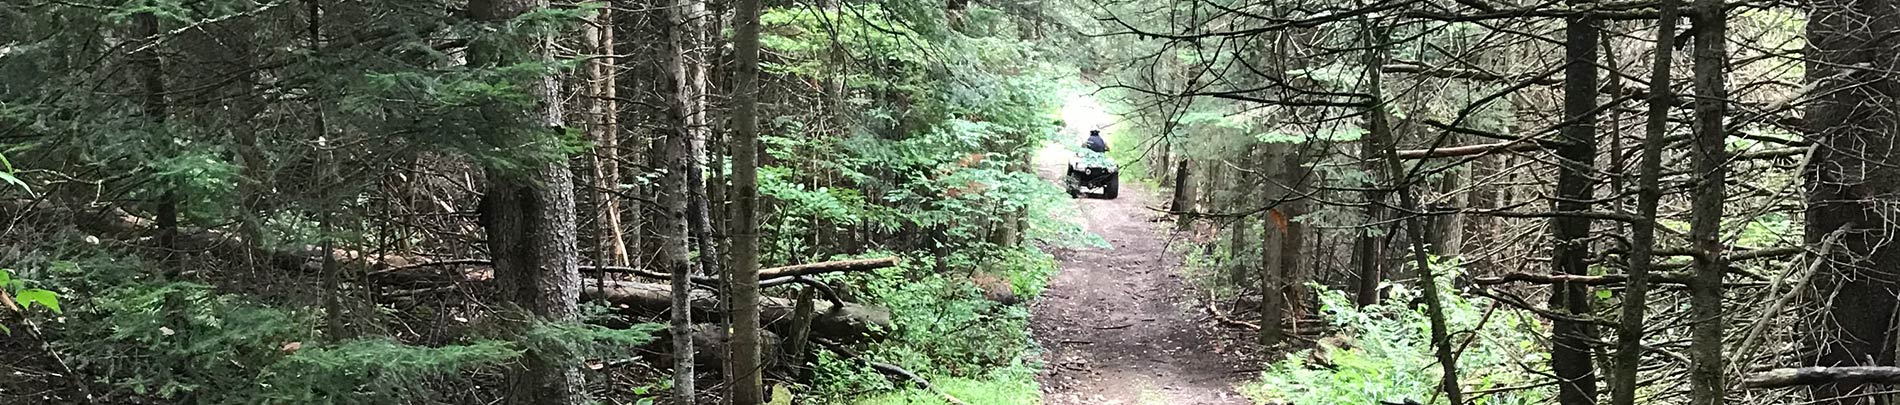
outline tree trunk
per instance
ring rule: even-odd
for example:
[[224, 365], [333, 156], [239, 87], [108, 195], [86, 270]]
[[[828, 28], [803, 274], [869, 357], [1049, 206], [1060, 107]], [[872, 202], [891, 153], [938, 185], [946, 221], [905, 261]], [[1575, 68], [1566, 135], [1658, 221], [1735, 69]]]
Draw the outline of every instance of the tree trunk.
[[[258, 213], [267, 211], [266, 203], [272, 181], [268, 156], [260, 143], [260, 128], [253, 123], [257, 113], [269, 104], [249, 87], [231, 86], [218, 98], [226, 100], [223, 104], [237, 108], [221, 109], [230, 114], [232, 124], [223, 125], [234, 141], [234, 162], [240, 169], [235, 191], [237, 199], [236, 215], [246, 246], [244, 260], [247, 267], [255, 274], [262, 266], [256, 261], [266, 239], [263, 219]], [[207, 40], [218, 45], [228, 56], [226, 66], [237, 66], [232, 70], [247, 69], [256, 65], [259, 51], [253, 41], [257, 28], [249, 23]], [[307, 45], [312, 60], [322, 60], [322, 28], [320, 0], [305, 0]], [[326, 139], [324, 97], [312, 89], [309, 99], [312, 139]], [[241, 81], [248, 83], [256, 79], [257, 72], [218, 72], [217, 77], [242, 77]], [[335, 154], [326, 150], [326, 159]]]
[[[1229, 250], [1228, 255], [1233, 258], [1232, 263], [1222, 269], [1226, 272], [1228, 283], [1237, 286], [1245, 286], [1249, 280], [1247, 276], [1249, 272], [1241, 259], [1250, 241], [1249, 237], [1252, 227], [1249, 223], [1250, 217], [1242, 215], [1233, 219], [1229, 228]], [[1250, 200], [1248, 193], [1244, 192], [1234, 196], [1233, 201], [1246, 201]], [[1264, 183], [1257, 178], [1245, 180], [1243, 183]], [[1253, 158], [1250, 153], [1249, 160]]]
[[[1669, 109], [1673, 105], [1674, 95], [1669, 86], [1654, 86], [1649, 94], [1648, 110], [1637, 185], [1637, 215], [1645, 220], [1631, 224], [1631, 250], [1626, 264], [1628, 277], [1622, 299], [1622, 310], [1618, 328], [1611, 383], [1613, 405], [1634, 405], [1643, 348], [1641, 342], [1646, 326], [1648, 281], [1655, 242], [1655, 221], [1661, 196], [1660, 181], [1662, 150], [1666, 141]], [[1659, 6], [1661, 15], [1656, 36], [1657, 45], [1649, 83], [1669, 83], [1674, 54], [1672, 45], [1679, 6], [1677, 0], [1663, 0]]]
[[757, 216], [759, 151], [757, 114], [758, 100], [760, 14], [761, 0], [740, 0], [736, 7], [734, 20], [735, 32], [734, 38], [735, 66], [731, 97], [733, 104], [731, 147], [733, 174], [733, 220], [732, 320], [734, 332], [733, 359], [736, 375], [732, 399], [735, 405], [755, 405], [764, 401], [758, 328], [760, 315], [758, 309], [759, 225]]
[[[345, 327], [345, 315], [342, 303], [343, 291], [339, 264], [335, 257], [333, 205], [338, 203], [332, 186], [320, 193], [322, 202], [319, 206], [319, 228], [322, 236], [324, 291], [324, 310], [327, 322], [326, 334], [337, 342], [350, 336]], [[240, 205], [246, 222], [242, 232], [245, 242], [246, 259], [256, 272], [256, 259], [262, 248], [263, 235], [260, 220], [254, 213], [261, 196], [263, 154], [257, 146], [255, 133], [239, 134], [241, 159], [248, 174], [244, 184], [251, 184], [242, 188]], [[309, 49], [313, 59], [321, 60], [322, 8], [318, 0], [307, 0], [307, 8]], [[324, 101], [320, 94], [311, 94], [312, 108], [310, 131], [322, 147], [328, 131], [325, 118]], [[338, 163], [334, 149], [323, 150], [320, 177], [326, 179], [338, 178]]]
[[1383, 171], [1378, 163], [1381, 146], [1374, 143], [1371, 138], [1367, 138], [1366, 142], [1361, 148], [1362, 167], [1375, 181], [1362, 185], [1368, 190], [1363, 193], [1364, 200], [1369, 204], [1365, 209], [1365, 226], [1357, 232], [1353, 246], [1353, 262], [1357, 270], [1358, 284], [1356, 294], [1356, 304], [1361, 307], [1377, 304], [1383, 295], [1379, 289], [1381, 283], [1385, 277], [1385, 236], [1373, 233], [1377, 229], [1382, 229], [1386, 214], [1383, 205], [1386, 198], [1384, 191], [1379, 190], [1380, 185], [1376, 180]]
[[[1260, 329], [1257, 341], [1263, 347], [1272, 347], [1281, 343], [1285, 337], [1283, 322], [1287, 315], [1287, 302], [1285, 290], [1289, 281], [1283, 265], [1285, 260], [1283, 246], [1287, 241], [1287, 234], [1284, 223], [1278, 220], [1284, 218], [1276, 208], [1261, 216], [1262, 234], [1259, 269], [1260, 291], [1262, 295]], [[1261, 174], [1267, 181], [1262, 182], [1268, 185], [1262, 194], [1261, 204], [1271, 205], [1281, 203], [1287, 194], [1285, 188], [1273, 184], [1284, 184], [1285, 180], [1275, 165], [1259, 165], [1265, 169]], [[1266, 144], [1263, 161], [1275, 161], [1283, 156], [1285, 144]]]
[[[659, 207], [650, 205], [646, 199], [628, 199], [620, 211], [623, 215], [619, 228], [624, 241], [622, 251], [626, 253], [626, 266], [648, 268], [648, 261], [656, 256], [649, 230], [654, 216], [651, 211]], [[642, 125], [641, 110], [634, 102], [623, 108], [616, 108], [613, 112], [616, 149], [613, 153], [619, 157], [651, 161], [649, 133]], [[642, 25], [637, 23], [644, 13], [627, 12], [614, 14], [610, 27], [614, 33], [614, 40], [609, 44], [614, 55], [629, 55], [646, 50], [640, 45], [646, 43]], [[639, 80], [618, 80], [626, 71], [619, 69], [609, 71], [616, 95], [627, 97], [646, 94]], [[629, 182], [624, 193], [656, 200], [664, 196], [645, 182]], [[623, 171], [632, 170], [629, 176], [609, 175], [614, 178], [644, 178], [639, 166], [621, 167], [617, 158], [612, 167]], [[638, 63], [630, 63], [620, 67], [628, 69], [645, 65]], [[639, 134], [623, 140], [619, 134]]]
[[1691, 286], [1691, 312], [1692, 320], [1690, 358], [1691, 403], [1695, 405], [1719, 405], [1725, 403], [1723, 337], [1726, 324], [1722, 307], [1724, 264], [1720, 229], [1726, 196], [1727, 162], [1725, 119], [1727, 96], [1724, 77], [1726, 70], [1726, 9], [1722, 0], [1696, 0], [1694, 55], [1695, 114], [1694, 149], [1691, 154], [1695, 177], [1692, 193], [1690, 240], [1694, 251], [1695, 282]]
[[1155, 139], [1157, 151], [1151, 155], [1147, 163], [1149, 167], [1153, 168], [1152, 172], [1156, 174], [1156, 179], [1159, 184], [1170, 185], [1175, 185], [1173, 178], [1174, 170], [1168, 167], [1171, 156], [1171, 143], [1164, 137]]
[[[131, 62], [139, 69], [135, 79], [139, 88], [141, 113], [150, 124], [156, 127], [165, 126], [169, 116], [166, 97], [167, 87], [164, 78], [164, 60], [160, 53], [159, 44], [151, 44], [142, 51], [131, 55]], [[168, 250], [176, 251], [176, 240], [178, 233], [178, 198], [170, 185], [162, 183], [158, 184], [163, 190], [154, 207], [157, 234], [160, 246]], [[159, 24], [156, 16], [150, 12], [143, 12], [132, 15], [133, 38], [157, 37], [160, 33]], [[168, 268], [164, 272], [169, 275], [177, 270]], [[158, 131], [158, 133], [171, 133], [168, 131]], [[162, 144], [170, 144], [169, 139]]]
[[[1453, 213], [1431, 216], [1431, 226], [1427, 235], [1423, 235], [1429, 242], [1432, 253], [1442, 262], [1455, 264], [1461, 261], [1457, 258], [1463, 253], [1465, 214]], [[1466, 206], [1468, 195], [1463, 190], [1469, 170], [1461, 167], [1444, 171], [1438, 186], [1438, 196], [1446, 200], [1441, 206], [1430, 207], [1433, 211], [1448, 210], [1455, 211]], [[1447, 134], [1453, 144], [1458, 144], [1463, 137], [1453, 134]]]
[[[488, 186], [483, 197], [482, 220], [485, 225], [496, 278], [504, 297], [545, 322], [570, 322], [576, 320], [580, 284], [573, 185], [565, 157], [543, 159], [523, 168], [509, 170], [492, 168], [487, 170]], [[525, 354], [523, 368], [511, 370], [510, 403], [582, 404], [585, 394], [578, 365], [551, 354], [531, 350]], [[551, 75], [527, 84], [536, 102], [534, 111], [488, 111], [486, 116], [510, 120], [512, 124], [537, 126], [541, 129], [528, 135], [543, 139], [524, 140], [498, 126], [490, 126], [494, 131], [482, 135], [494, 146], [552, 142], [561, 135], [548, 129], [562, 126], [559, 82]], [[469, 64], [489, 68], [525, 62], [552, 62], [551, 39], [545, 36], [521, 40], [528, 53], [517, 53], [492, 44], [470, 48]], [[468, 7], [468, 15], [479, 24], [499, 24], [548, 5], [544, 0], [473, 0]]]
[[[1190, 206], [1194, 207], [1197, 213], [1204, 211], [1211, 212], [1218, 210], [1212, 202], [1219, 191], [1219, 187], [1222, 182], [1220, 175], [1223, 169], [1217, 159], [1202, 159], [1197, 162], [1201, 167], [1193, 170], [1201, 174], [1197, 180], [1196, 185], [1189, 187], [1190, 193]], [[1191, 226], [1193, 221], [1189, 221]]]
[[[1479, 156], [1467, 168], [1473, 184], [1478, 186], [1470, 187], [1465, 196], [1464, 208], [1475, 210], [1495, 209], [1498, 205], [1499, 187], [1493, 185], [1489, 180], [1501, 172], [1501, 156]], [[1464, 223], [1465, 244], [1469, 246], [1493, 246], [1502, 225], [1499, 218], [1480, 215], [1466, 216]], [[1467, 255], [1460, 261], [1466, 275], [1490, 274], [1498, 271], [1497, 260], [1493, 254]]]
[[[1367, 114], [1368, 126], [1367, 147], [1380, 150], [1384, 155], [1384, 177], [1386, 184], [1374, 184], [1374, 189], [1387, 185], [1396, 190], [1401, 209], [1410, 212], [1419, 212], [1419, 205], [1397, 152], [1399, 141], [1390, 124], [1390, 117], [1382, 93], [1382, 74], [1378, 66], [1384, 66], [1388, 58], [1380, 44], [1389, 43], [1389, 32], [1386, 28], [1367, 26], [1365, 43], [1369, 47], [1365, 57], [1368, 68], [1368, 92], [1376, 104]], [[1450, 404], [1463, 404], [1463, 394], [1454, 352], [1435, 275], [1426, 256], [1427, 252], [1424, 220], [1417, 215], [1409, 215], [1403, 221], [1413, 248], [1411, 255], [1417, 268], [1419, 285], [1426, 305], [1432, 346], [1441, 369], [1440, 391], [1444, 393]]]
[[[711, 197], [716, 187], [707, 181], [709, 175], [707, 165], [718, 160], [709, 146], [710, 128], [706, 112], [707, 70], [705, 64], [706, 37], [705, 32], [705, 3], [700, 0], [676, 0], [668, 10], [668, 30], [673, 48], [673, 57], [668, 64], [674, 72], [676, 96], [672, 105], [681, 120], [679, 124], [688, 141], [681, 170], [685, 175], [688, 204], [687, 220], [701, 273], [726, 278], [727, 285], [731, 285], [729, 275], [722, 269], [725, 262], [713, 215]], [[727, 371], [739, 368], [730, 363], [730, 353], [723, 352], [718, 356], [727, 359], [722, 363]], [[723, 311], [717, 314], [726, 328], [730, 330], [730, 320]], [[722, 373], [730, 386], [733, 372]], [[730, 348], [734, 342], [722, 342], [721, 347]], [[722, 296], [731, 297], [729, 291]]]
[[1262, 294], [1260, 331], [1257, 340], [1262, 347], [1272, 347], [1284, 341], [1283, 321], [1286, 317], [1286, 301], [1284, 293], [1285, 280], [1281, 265], [1282, 244], [1285, 233], [1267, 216], [1263, 216], [1260, 273], [1260, 289]]
[[[1808, 135], [1816, 146], [1804, 175], [1807, 193], [1806, 240], [1812, 246], [1830, 232], [1845, 227], [1846, 232], [1830, 256], [1816, 259], [1829, 262], [1813, 281], [1821, 315], [1809, 320], [1807, 341], [1816, 346], [1817, 356], [1806, 360], [1820, 367], [1895, 365], [1894, 291], [1900, 288], [1900, 277], [1889, 270], [1900, 261], [1900, 244], [1891, 243], [1898, 235], [1890, 222], [1895, 193], [1900, 193], [1900, 168], [1891, 164], [1900, 160], [1900, 131], [1895, 130], [1900, 114], [1892, 108], [1900, 94], [1900, 78], [1882, 72], [1900, 68], [1900, 41], [1870, 39], [1900, 28], [1900, 3], [1892, 0], [1847, 1], [1823, 0], [1809, 2], [1807, 77], [1818, 95], [1806, 112]], [[1812, 386], [1812, 397], [1833, 404], [1880, 404], [1890, 400], [1878, 397], [1840, 397], [1877, 391], [1887, 388], [1854, 380]]]
[[1190, 169], [1191, 159], [1182, 158], [1176, 162], [1176, 167], [1174, 171], [1172, 200], [1169, 209], [1180, 214], [1177, 220], [1177, 229], [1186, 230], [1194, 220], [1191, 202], [1191, 193]]
[[[1594, 193], [1593, 176], [1596, 148], [1597, 47], [1599, 31], [1597, 18], [1586, 14], [1566, 18], [1565, 73], [1563, 109], [1566, 122], [1559, 135], [1567, 144], [1557, 149], [1559, 171], [1555, 207], [1556, 212], [1581, 212], [1590, 210]], [[1562, 318], [1553, 320], [1551, 365], [1558, 379], [1559, 402], [1564, 405], [1587, 405], [1596, 403], [1597, 386], [1590, 343], [1597, 340], [1595, 327], [1585, 322]], [[1554, 274], [1587, 275], [1590, 252], [1588, 243], [1592, 220], [1583, 217], [1567, 216], [1552, 219], [1553, 253]], [[1552, 309], [1584, 316], [1593, 315], [1589, 286], [1578, 283], [1554, 283], [1549, 305]], [[1568, 0], [1568, 4], [1579, 7], [1591, 4], [1583, 0]]]
[[1304, 241], [1308, 233], [1303, 223], [1296, 218], [1309, 212], [1309, 202], [1302, 197], [1311, 192], [1308, 185], [1310, 173], [1305, 163], [1307, 153], [1297, 149], [1303, 145], [1295, 144], [1288, 146], [1289, 151], [1281, 156], [1282, 183], [1288, 188], [1279, 209], [1281, 216], [1275, 222], [1284, 224], [1286, 236], [1281, 242], [1280, 265], [1288, 280], [1283, 287], [1287, 310], [1295, 319], [1306, 313], [1308, 288], [1303, 281], [1317, 281], [1308, 270], [1316, 267], [1305, 265]]
[[619, 107], [617, 101], [615, 15], [612, 8], [601, 8], [594, 24], [586, 24], [585, 36], [591, 53], [598, 55], [587, 63], [586, 80], [588, 87], [588, 138], [594, 142], [594, 151], [589, 157], [592, 178], [594, 219], [593, 252], [596, 263], [601, 265], [628, 266], [630, 261], [621, 219], [621, 203], [618, 195], [620, 183], [618, 128]]
[[[694, 349], [686, 335], [692, 332], [690, 281], [694, 273], [690, 262], [691, 236], [700, 236], [705, 204], [696, 147], [703, 145], [694, 128], [695, 113], [694, 77], [689, 55], [693, 46], [688, 13], [690, 0], [673, 0], [663, 11], [662, 25], [666, 35], [667, 57], [664, 62], [666, 85], [664, 89], [668, 130], [663, 145], [663, 158], [667, 165], [661, 186], [669, 196], [662, 201], [666, 204], [662, 239], [661, 267], [670, 270], [672, 301], [671, 325], [674, 341], [674, 403], [690, 405], [696, 401]], [[702, 250], [700, 257], [702, 263], [715, 259]]]
[[711, 214], [710, 185], [707, 181], [706, 163], [713, 162], [715, 156], [708, 147], [709, 129], [705, 107], [707, 87], [703, 54], [696, 50], [705, 48], [704, 21], [705, 3], [700, 0], [680, 0], [669, 16], [679, 18], [668, 25], [681, 35], [678, 42], [677, 57], [674, 61], [682, 72], [675, 78], [683, 78], [684, 82], [680, 88], [680, 106], [684, 119], [683, 130], [687, 132], [691, 141], [686, 152], [688, 165], [685, 169], [688, 191], [691, 195], [688, 218], [699, 255], [702, 272], [708, 274], [723, 274], [720, 251]]

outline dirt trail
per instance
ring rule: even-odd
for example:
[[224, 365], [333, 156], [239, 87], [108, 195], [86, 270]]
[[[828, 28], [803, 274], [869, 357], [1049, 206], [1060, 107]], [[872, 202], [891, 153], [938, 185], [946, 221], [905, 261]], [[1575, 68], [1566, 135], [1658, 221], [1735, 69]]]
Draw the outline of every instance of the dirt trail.
[[[1181, 277], [1179, 256], [1166, 250], [1171, 222], [1157, 222], [1161, 215], [1145, 207], [1158, 206], [1154, 192], [1129, 179], [1116, 200], [1079, 199], [1079, 219], [1088, 231], [1102, 236], [1112, 248], [1052, 249], [1061, 264], [1043, 296], [1034, 306], [1032, 333], [1045, 349], [1046, 370], [1040, 378], [1048, 405], [1114, 404], [1249, 404], [1232, 388], [1248, 375], [1234, 370], [1241, 363], [1230, 346], [1204, 323], [1197, 296]], [[1041, 176], [1059, 183], [1068, 155], [1059, 147], [1044, 150], [1036, 159]]]

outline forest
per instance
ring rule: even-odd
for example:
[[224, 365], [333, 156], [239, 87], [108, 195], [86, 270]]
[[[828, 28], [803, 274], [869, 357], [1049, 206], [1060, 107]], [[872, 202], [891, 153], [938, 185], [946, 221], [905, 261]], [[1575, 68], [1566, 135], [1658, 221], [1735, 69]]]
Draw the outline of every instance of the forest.
[[0, 404], [1389, 404], [1900, 404], [1900, 75], [1900, 0], [873, 0], [0, 0]]

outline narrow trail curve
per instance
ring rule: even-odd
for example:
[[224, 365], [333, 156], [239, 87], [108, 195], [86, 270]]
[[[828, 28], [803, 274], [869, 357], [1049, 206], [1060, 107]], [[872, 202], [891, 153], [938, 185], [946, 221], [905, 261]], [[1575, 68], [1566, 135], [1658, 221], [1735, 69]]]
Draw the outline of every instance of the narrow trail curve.
[[[1112, 248], [1051, 249], [1061, 267], [1033, 308], [1032, 333], [1044, 349], [1045, 372], [1039, 377], [1047, 405], [1114, 404], [1249, 404], [1234, 388], [1246, 374], [1235, 370], [1234, 350], [1205, 325], [1197, 296], [1182, 277], [1180, 256], [1166, 250], [1171, 223], [1158, 221], [1163, 216], [1145, 207], [1155, 206], [1153, 192], [1128, 178], [1117, 200], [1080, 199], [1078, 218], [1086, 229], [1105, 238]], [[1036, 157], [1038, 172], [1045, 178], [1059, 183], [1066, 166], [1068, 153], [1059, 147], [1046, 149]]]

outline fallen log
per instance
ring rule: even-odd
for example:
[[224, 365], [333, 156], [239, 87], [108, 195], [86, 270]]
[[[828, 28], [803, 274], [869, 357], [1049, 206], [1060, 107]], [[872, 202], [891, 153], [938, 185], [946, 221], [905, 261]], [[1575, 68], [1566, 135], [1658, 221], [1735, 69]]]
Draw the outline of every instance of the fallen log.
[[[328, 251], [344, 268], [367, 272], [369, 278], [380, 284], [405, 285], [467, 281], [484, 281], [492, 278], [489, 260], [476, 258], [431, 260], [398, 254], [370, 252], [338, 248]], [[202, 252], [228, 257], [242, 257], [253, 253], [261, 255], [260, 260], [280, 269], [317, 274], [322, 272], [322, 260], [326, 252], [321, 247], [310, 245], [251, 252], [242, 236], [218, 229], [187, 229], [180, 232], [177, 241], [179, 250]], [[26, 201], [0, 201], [0, 213], [10, 217], [32, 215], [63, 219], [85, 232], [114, 237], [133, 238], [153, 229], [152, 221], [131, 214], [117, 208], [75, 209], [60, 207], [41, 207], [35, 210]], [[897, 257], [831, 261], [760, 269], [761, 286], [776, 286], [800, 281], [798, 277], [840, 272], [866, 271], [895, 266], [901, 262]], [[581, 266], [582, 270], [631, 274], [665, 280], [669, 275], [644, 269], [614, 266]], [[717, 285], [719, 279], [696, 275], [694, 282], [705, 285]], [[422, 269], [466, 266], [454, 272], [427, 272]]]
[[[338, 248], [327, 250], [315, 245], [298, 245], [268, 249], [254, 250], [242, 235], [221, 229], [187, 229], [180, 229], [174, 240], [176, 253], [200, 253], [218, 257], [241, 258], [255, 255], [256, 262], [283, 270], [319, 274], [323, 271], [322, 261], [327, 253], [346, 268], [356, 271], [395, 268], [420, 267], [412, 264], [423, 260], [415, 257]], [[62, 221], [87, 234], [100, 237], [136, 241], [148, 239], [155, 229], [154, 221], [134, 215], [116, 207], [94, 208], [77, 208], [58, 206], [37, 207], [17, 201], [0, 201], [0, 216], [17, 217], [33, 216], [47, 220]], [[408, 282], [421, 278], [441, 278], [441, 275], [378, 274], [386, 271], [371, 272], [379, 281]], [[455, 264], [461, 260], [447, 260], [438, 265]]]
[[[1576, 283], [1595, 286], [1624, 283], [1628, 277], [1623, 274], [1610, 274], [1597, 276], [1558, 274], [1542, 274], [1515, 272], [1496, 277], [1481, 277], [1474, 280], [1478, 285], [1493, 285], [1517, 282], [1535, 284]], [[1783, 247], [1781, 248], [1755, 249], [1728, 254], [1723, 257], [1726, 262], [1782, 257], [1804, 253], [1806, 249], [1799, 247]], [[1666, 272], [1653, 275], [1649, 281], [1654, 283], [1672, 285], [1689, 285], [1694, 275], [1688, 272]], [[1757, 280], [1767, 280], [1766, 277], [1731, 266], [1724, 269], [1726, 273]], [[1690, 256], [1694, 253], [1681, 249], [1661, 249], [1656, 252], [1658, 256]], [[1664, 267], [1668, 264], [1657, 264]]]
[[886, 257], [884, 258], [845, 260], [805, 264], [761, 269], [759, 275], [759, 280], [770, 280], [780, 278], [815, 275], [828, 273], [862, 271], [878, 269], [899, 265], [900, 261], [897, 257]]
[[1766, 389], [1832, 383], [1865, 383], [1900, 384], [1900, 367], [1880, 366], [1855, 366], [1851, 367], [1811, 367], [1775, 369], [1747, 375], [1744, 379], [1744, 387]]
[[[811, 335], [843, 341], [856, 341], [879, 338], [881, 331], [891, 328], [891, 316], [889, 310], [881, 307], [851, 303], [840, 305], [830, 302], [816, 302], [813, 309], [814, 315], [811, 326]], [[660, 284], [617, 281], [611, 281], [603, 286], [585, 282], [582, 293], [582, 300], [606, 302], [645, 314], [665, 313], [671, 302], [670, 286]], [[796, 300], [776, 297], [761, 297], [761, 316], [767, 326], [784, 334], [788, 333], [797, 304]], [[720, 300], [710, 291], [696, 290], [691, 293], [691, 303], [696, 316], [712, 316], [720, 311]]]
[[[884, 258], [831, 261], [760, 269], [761, 287], [769, 287], [798, 282], [799, 278], [828, 273], [866, 271], [896, 266], [901, 260], [893, 256]], [[458, 266], [487, 266], [492, 263], [486, 259], [450, 259], [425, 262], [406, 262], [398, 266], [385, 266], [369, 274], [373, 278], [390, 278], [417, 281], [435, 280], [444, 282], [457, 280], [441, 280], [437, 273], [425, 273], [417, 270], [433, 267]], [[670, 278], [670, 274], [645, 269], [620, 266], [579, 266], [583, 272], [597, 272], [627, 274], [643, 277], [664, 280]], [[704, 276], [693, 276], [693, 283], [714, 286], [722, 282], [719, 278]], [[472, 273], [475, 278], [468, 281], [481, 281], [486, 274]]]
[[[1515, 272], [1498, 277], [1481, 277], [1474, 280], [1478, 285], [1494, 285], [1518, 282], [1538, 284], [1574, 283], [1594, 286], [1621, 283], [1627, 281], [1627, 275], [1615, 274], [1596, 276], [1560, 274], [1546, 274]], [[1660, 284], [1685, 285], [1689, 282], [1689, 275], [1674, 273], [1654, 274], [1648, 282]]]
[[1408, 160], [1467, 156], [1487, 154], [1501, 152], [1512, 152], [1531, 151], [1543, 149], [1544, 147], [1535, 143], [1514, 141], [1497, 143], [1441, 147], [1428, 149], [1402, 150], [1398, 152], [1398, 158]]
[[[428, 261], [398, 254], [374, 254], [356, 250], [333, 249], [328, 252], [347, 268], [366, 272], [367, 276], [380, 285], [421, 285], [492, 280], [491, 261], [483, 259], [452, 259]], [[835, 293], [822, 290], [830, 302], [818, 303], [811, 334], [847, 341], [876, 337], [874, 331], [889, 328], [891, 320], [888, 309], [842, 302]], [[42, 208], [39, 214], [63, 216], [86, 232], [108, 236], [134, 238], [152, 228], [149, 221], [115, 208], [88, 210]], [[670, 303], [670, 290], [666, 285], [610, 281], [603, 290], [597, 283], [585, 283], [584, 298], [602, 300], [650, 313], [661, 313]], [[834, 261], [761, 269], [762, 285], [777, 285], [800, 281], [805, 276], [841, 272], [873, 270], [898, 265], [898, 257]], [[179, 250], [203, 252], [220, 256], [237, 257], [252, 253], [241, 236], [220, 229], [182, 231], [177, 240]], [[260, 261], [284, 270], [321, 274], [324, 250], [314, 246], [298, 246], [284, 249], [258, 251]], [[761, 299], [762, 315], [770, 327], [788, 324], [796, 304], [791, 299], [768, 297]], [[718, 310], [718, 300], [709, 292], [701, 290], [694, 293], [694, 308], [709, 316]], [[0, 204], [0, 212], [11, 216], [28, 215], [25, 204]], [[643, 276], [665, 278], [660, 273], [621, 267], [588, 267], [597, 270], [623, 270]], [[434, 267], [460, 267], [452, 271], [442, 272], [419, 270]], [[697, 283], [713, 285], [717, 281], [708, 277], [694, 277]]]
[[[690, 336], [695, 347], [694, 362], [703, 365], [716, 365], [721, 361], [723, 353], [727, 353], [729, 340], [726, 334], [727, 328], [714, 324], [694, 324]], [[638, 347], [640, 353], [655, 364], [673, 364], [672, 340], [675, 335], [669, 330], [662, 330], [655, 333], [655, 339]], [[768, 368], [774, 368], [782, 365], [780, 360], [783, 355], [780, 351], [780, 336], [770, 331], [761, 331], [761, 354]]]

